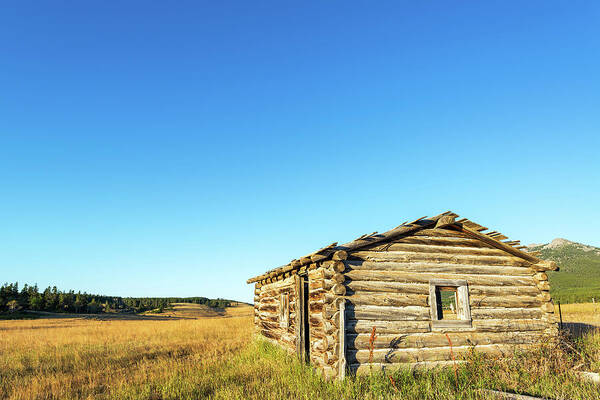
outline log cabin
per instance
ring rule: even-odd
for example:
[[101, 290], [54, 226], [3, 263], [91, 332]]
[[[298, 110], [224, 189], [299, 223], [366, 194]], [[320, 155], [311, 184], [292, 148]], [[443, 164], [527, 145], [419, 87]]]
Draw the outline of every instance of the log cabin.
[[327, 378], [343, 378], [348, 373], [361, 374], [377, 369], [386, 369], [441, 366], [451, 363], [452, 357], [459, 359], [472, 350], [493, 357], [509, 354], [517, 348], [528, 349], [557, 334], [558, 330], [546, 270], [559, 270], [555, 262], [540, 260], [536, 253], [528, 252], [516, 241], [451, 212], [446, 212], [430, 218], [425, 217], [402, 224], [386, 232], [368, 234], [342, 245], [332, 244], [251, 279], [247, 283], [254, 283], [254, 322], [257, 333], [320, 369]]

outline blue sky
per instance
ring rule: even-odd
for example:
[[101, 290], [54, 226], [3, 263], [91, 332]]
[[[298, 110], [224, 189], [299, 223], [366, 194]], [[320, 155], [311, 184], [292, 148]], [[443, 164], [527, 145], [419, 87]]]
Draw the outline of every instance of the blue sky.
[[337, 1], [273, 2], [17, 1], [3, 4], [0, 27], [0, 279], [122, 296], [210, 296], [252, 301], [252, 289], [244, 280], [335, 241], [345, 242], [361, 234], [386, 230], [404, 221], [451, 210], [526, 243], [544, 242], [560, 236], [600, 247], [598, 228], [600, 197], [600, 5], [596, 2], [357, 2]]

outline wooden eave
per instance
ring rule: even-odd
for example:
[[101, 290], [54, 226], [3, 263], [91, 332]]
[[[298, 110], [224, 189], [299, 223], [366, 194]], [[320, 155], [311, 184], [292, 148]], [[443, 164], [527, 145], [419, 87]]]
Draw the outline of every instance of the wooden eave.
[[279, 279], [283, 276], [287, 276], [298, 273], [302, 269], [306, 269], [318, 262], [330, 259], [345, 259], [348, 252], [357, 250], [361, 248], [403, 235], [407, 235], [426, 228], [442, 229], [451, 229], [460, 231], [487, 244], [530, 262], [536, 271], [558, 270], [556, 263], [539, 259], [536, 254], [522, 251], [526, 246], [519, 246], [520, 241], [508, 240], [508, 237], [496, 231], [482, 232], [489, 229], [465, 218], [457, 220], [458, 214], [448, 211], [430, 218], [422, 217], [411, 222], [406, 222], [384, 233], [374, 233], [363, 235], [352, 241], [342, 245], [333, 243], [305, 256], [295, 259], [284, 265], [247, 280], [248, 284], [258, 282], [271, 281]]

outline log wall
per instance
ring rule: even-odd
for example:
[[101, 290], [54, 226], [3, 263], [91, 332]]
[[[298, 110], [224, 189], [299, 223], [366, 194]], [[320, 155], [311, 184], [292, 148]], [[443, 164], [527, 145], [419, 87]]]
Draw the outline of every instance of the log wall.
[[[350, 252], [344, 264], [344, 280], [346, 307], [346, 355], [349, 368], [358, 373], [377, 368], [407, 366], [450, 361], [450, 345], [456, 357], [466, 354], [474, 346], [477, 351], [496, 356], [509, 353], [516, 347], [527, 348], [539, 343], [544, 336], [557, 334], [546, 274], [537, 272], [530, 262], [468, 236], [464, 233], [448, 229], [425, 229], [407, 236]], [[471, 327], [432, 328], [429, 303], [429, 280], [466, 280], [468, 284], [472, 323]], [[369, 339], [374, 326], [377, 332], [372, 357], [369, 348]]]
[[[278, 344], [285, 348], [288, 352], [292, 353], [296, 352], [297, 344], [297, 332], [296, 334], [297, 322], [296, 315], [298, 308], [298, 296], [295, 283], [297, 278], [295, 275], [282, 280], [264, 285], [256, 284], [255, 288], [254, 309], [255, 328], [257, 332], [269, 340]], [[289, 298], [289, 317], [287, 326], [282, 327], [280, 324], [280, 298], [281, 294], [288, 294]]]

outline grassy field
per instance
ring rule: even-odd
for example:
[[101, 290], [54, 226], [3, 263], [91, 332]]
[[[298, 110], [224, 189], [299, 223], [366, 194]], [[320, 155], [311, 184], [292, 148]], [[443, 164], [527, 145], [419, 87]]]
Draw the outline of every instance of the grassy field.
[[[252, 338], [252, 308], [248, 306], [229, 308], [214, 315], [192, 305], [175, 305], [174, 310], [166, 315], [104, 320], [73, 318], [0, 321], [0, 399], [7, 399], [249, 399], [380, 399], [387, 398], [410, 399], [478, 399], [489, 398], [479, 390], [485, 388], [517, 392], [557, 399], [600, 399], [600, 387], [579, 381], [571, 371], [573, 366], [585, 370], [600, 370], [600, 333], [591, 329], [587, 330], [586, 337], [574, 343], [576, 352], [564, 346], [560, 348], [550, 345], [533, 354], [517, 354], [506, 360], [482, 360], [475, 354], [456, 368], [429, 372], [398, 372], [391, 375], [377, 374], [330, 383], [324, 382], [316, 372], [270, 345]], [[573, 324], [600, 325], [597, 304], [562, 306], [563, 319]]]

